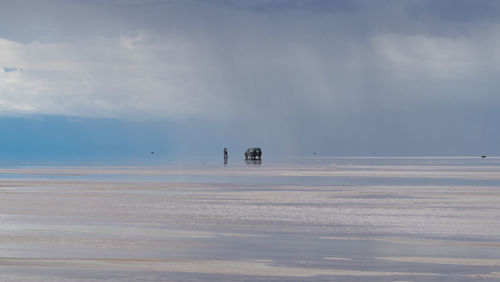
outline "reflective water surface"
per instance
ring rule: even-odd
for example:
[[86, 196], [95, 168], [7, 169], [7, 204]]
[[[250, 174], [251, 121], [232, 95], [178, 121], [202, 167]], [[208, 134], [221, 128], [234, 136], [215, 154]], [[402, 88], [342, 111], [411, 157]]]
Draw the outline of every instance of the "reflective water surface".
[[144, 166], [95, 165], [77, 166], [54, 165], [0, 166], [0, 280], [21, 281], [139, 280], [154, 281], [246, 281], [250, 280], [327, 281], [499, 281], [500, 274], [500, 158], [465, 157], [440, 158], [316, 158], [274, 162], [264, 160], [258, 164], [209, 163], [186, 165]]

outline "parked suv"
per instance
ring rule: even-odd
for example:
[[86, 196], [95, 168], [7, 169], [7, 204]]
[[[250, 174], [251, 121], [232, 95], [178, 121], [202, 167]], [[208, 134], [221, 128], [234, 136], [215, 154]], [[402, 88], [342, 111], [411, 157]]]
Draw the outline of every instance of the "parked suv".
[[245, 155], [245, 159], [259, 159], [260, 161], [262, 154], [262, 152], [260, 148], [250, 148], [246, 150]]

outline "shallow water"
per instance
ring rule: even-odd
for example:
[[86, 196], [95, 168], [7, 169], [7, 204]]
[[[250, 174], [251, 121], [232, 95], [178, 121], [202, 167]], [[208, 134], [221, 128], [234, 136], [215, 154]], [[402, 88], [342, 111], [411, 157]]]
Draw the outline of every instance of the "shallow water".
[[0, 279], [17, 281], [76, 280], [156, 280], [221, 281], [255, 280], [316, 281], [496, 281], [500, 279], [500, 158], [316, 158], [248, 164], [199, 164], [176, 166], [38, 166], [0, 166]]

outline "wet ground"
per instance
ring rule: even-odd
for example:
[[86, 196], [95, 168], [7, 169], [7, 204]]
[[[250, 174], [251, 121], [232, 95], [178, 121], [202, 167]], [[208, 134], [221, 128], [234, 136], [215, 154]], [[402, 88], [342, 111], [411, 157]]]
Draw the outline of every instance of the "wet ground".
[[137, 280], [142, 281], [377, 281], [500, 281], [500, 158], [314, 158], [271, 163], [229, 165], [215, 164], [172, 166], [5, 166], [0, 168], [0, 280], [21, 281]]

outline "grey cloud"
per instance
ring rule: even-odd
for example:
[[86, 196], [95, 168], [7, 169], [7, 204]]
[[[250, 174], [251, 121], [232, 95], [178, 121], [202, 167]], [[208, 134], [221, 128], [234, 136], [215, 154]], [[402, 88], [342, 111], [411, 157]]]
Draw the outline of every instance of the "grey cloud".
[[427, 13], [443, 20], [449, 20], [463, 22], [477, 21], [498, 22], [500, 19], [498, 12], [500, 9], [500, 2], [492, 0], [479, 0], [475, 1], [465, 0], [444, 0], [436, 1], [428, 0], [423, 2], [419, 5], [417, 4], [414, 6]]
[[[0, 30], [4, 51], [0, 57], [0, 65], [23, 67], [23, 73], [5, 73], [0, 96], [0, 112], [8, 115], [13, 113], [103, 117], [129, 119], [203, 120], [216, 130], [274, 147], [286, 144], [290, 151], [301, 151], [305, 144], [335, 151], [330, 146], [352, 153], [365, 145], [364, 152], [393, 150], [421, 153], [431, 146], [420, 138], [427, 130], [439, 138], [440, 149], [460, 137], [459, 128], [449, 129], [446, 124], [452, 122], [472, 128], [468, 115], [476, 115], [478, 125], [483, 121], [484, 128], [475, 132], [479, 139], [463, 138], [479, 145], [492, 129], [491, 116], [476, 114], [483, 107], [491, 112], [500, 101], [497, 94], [500, 53], [497, 47], [500, 43], [498, 18], [500, 7], [497, 1], [240, 1], [41, 1], [4, 1], [0, 10], [0, 24], [5, 27], [8, 23], [14, 28]], [[258, 137], [245, 132], [265, 132]], [[498, 134], [492, 134], [492, 140], [498, 140]], [[465, 147], [457, 146], [456, 152]]]

